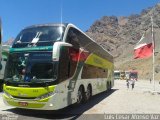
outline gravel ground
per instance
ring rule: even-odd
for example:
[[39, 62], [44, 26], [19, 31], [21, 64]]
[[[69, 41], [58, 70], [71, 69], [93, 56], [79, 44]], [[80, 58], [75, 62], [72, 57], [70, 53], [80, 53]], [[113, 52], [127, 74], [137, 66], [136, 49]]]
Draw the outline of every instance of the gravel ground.
[[154, 88], [154, 84], [149, 82], [150, 81], [141, 80], [140, 82], [140, 80], [135, 83], [135, 88], [132, 90], [131, 88], [127, 89], [125, 81], [117, 81], [119, 80], [115, 81], [115, 85], [113, 89], [116, 92], [114, 92], [109, 96], [105, 99], [102, 100], [99, 104], [94, 106], [90, 109], [85, 112], [87, 114], [100, 114], [104, 113], [108, 114], [113, 113], [117, 113], [124, 114], [122, 113], [128, 114], [126, 113], [131, 114], [151, 114], [153, 113], [160, 114], [160, 86], [156, 80], [155, 85], [155, 91]]

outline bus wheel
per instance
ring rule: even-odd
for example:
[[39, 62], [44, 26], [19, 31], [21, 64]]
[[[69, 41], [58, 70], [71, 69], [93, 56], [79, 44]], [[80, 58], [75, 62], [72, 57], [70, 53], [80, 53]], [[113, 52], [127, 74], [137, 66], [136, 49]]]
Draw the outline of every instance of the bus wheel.
[[81, 104], [83, 100], [83, 89], [81, 85], [78, 91], [77, 98], [77, 104]]
[[111, 82], [109, 82], [108, 92], [109, 91], [111, 90]]
[[106, 84], [107, 88], [106, 91], [110, 91], [111, 89], [111, 83], [109, 82], [107, 82], [107, 86]]
[[3, 90], [3, 88], [1, 84], [0, 85], [0, 92], [4, 91]]
[[87, 90], [85, 96], [85, 101], [87, 101], [91, 98], [92, 94], [92, 89], [91, 85], [88, 85]]
[[0, 92], [3, 91], [3, 84], [4, 83], [0, 82]]

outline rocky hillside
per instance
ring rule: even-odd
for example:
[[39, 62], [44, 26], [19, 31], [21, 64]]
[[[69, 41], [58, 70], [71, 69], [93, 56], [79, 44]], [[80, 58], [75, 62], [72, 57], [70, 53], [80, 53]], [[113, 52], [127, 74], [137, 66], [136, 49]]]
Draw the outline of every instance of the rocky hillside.
[[150, 16], [152, 15], [154, 22], [154, 29], [156, 44], [156, 55], [155, 64], [156, 70], [155, 74], [156, 78], [160, 80], [160, 54], [158, 53], [160, 49], [159, 44], [160, 46], [160, 28], [159, 30], [160, 24], [160, 4], [157, 4], [156, 6], [145, 9], [139, 14], [133, 14], [129, 16], [125, 17], [125, 16], [120, 17], [112, 16], [105, 16], [95, 22], [86, 33], [90, 36], [106, 49], [114, 56], [115, 60], [115, 69], [126, 70], [134, 69], [139, 71], [139, 77], [143, 79], [148, 79], [152, 77], [152, 58], [144, 59], [134, 59], [133, 53], [134, 47], [141, 37], [144, 32], [151, 28], [151, 20]]
[[12, 44], [14, 40], [14, 38], [11, 38], [6, 41], [1, 44], [8, 45], [12, 45]]

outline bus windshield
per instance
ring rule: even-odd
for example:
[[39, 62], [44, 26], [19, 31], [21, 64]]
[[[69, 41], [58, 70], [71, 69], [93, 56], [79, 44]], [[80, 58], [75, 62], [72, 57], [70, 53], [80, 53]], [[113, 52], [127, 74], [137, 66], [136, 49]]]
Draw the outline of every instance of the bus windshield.
[[21, 31], [19, 34], [16, 38], [12, 47], [14, 48], [21, 47], [25, 47], [31, 45], [32, 45], [32, 43], [36, 44], [36, 46], [43, 46], [50, 45], [52, 43], [53, 45], [53, 42], [62, 40], [63, 35], [64, 31], [64, 27], [62, 26], [35, 26], [37, 27], [33, 27], [27, 28]]
[[51, 52], [45, 52], [41, 53], [37, 52], [35, 53], [15, 53], [10, 55], [7, 62], [6, 70], [5, 75], [5, 79], [6, 81], [15, 82], [39, 82], [52, 81], [56, 79], [57, 78], [56, 74], [53, 73], [54, 66], [52, 60], [52, 56]]
[[138, 76], [136, 72], [132, 72], [131, 74], [130, 72], [130, 77], [137, 78], [138, 78]]
[[120, 73], [118, 72], [113, 74], [115, 75], [114, 76], [118, 77], [119, 75], [120, 77]]

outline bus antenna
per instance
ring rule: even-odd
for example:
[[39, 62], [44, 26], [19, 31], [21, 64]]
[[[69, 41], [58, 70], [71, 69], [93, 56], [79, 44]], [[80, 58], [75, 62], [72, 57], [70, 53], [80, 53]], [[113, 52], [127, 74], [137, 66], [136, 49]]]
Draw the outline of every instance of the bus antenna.
[[62, 26], [63, 18], [63, 0], [61, 0], [60, 9], [60, 18], [61, 24]]

